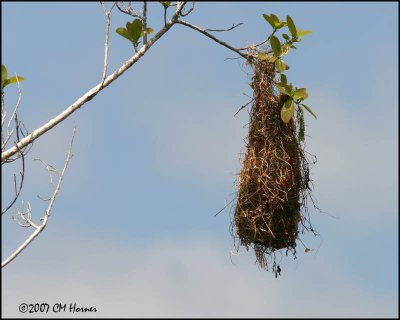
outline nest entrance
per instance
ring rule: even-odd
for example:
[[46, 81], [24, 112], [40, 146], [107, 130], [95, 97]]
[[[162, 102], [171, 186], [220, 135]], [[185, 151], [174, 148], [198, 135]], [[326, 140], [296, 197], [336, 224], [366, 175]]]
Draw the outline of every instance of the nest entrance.
[[[275, 77], [275, 69], [273, 64], [257, 60], [253, 65], [254, 71], [251, 86], [254, 90], [250, 119], [246, 151], [241, 172], [238, 179], [238, 189], [233, 223], [241, 245], [253, 248], [259, 265], [263, 268], [267, 268], [267, 258], [277, 250], [285, 248], [295, 251], [300, 223], [302, 221], [301, 208], [305, 203], [305, 195], [309, 190], [309, 173], [308, 164], [303, 150], [297, 137], [296, 124], [292, 118], [287, 125], [281, 120], [280, 111], [288, 96], [274, 93], [273, 81]], [[274, 273], [281, 270], [274, 260]]]

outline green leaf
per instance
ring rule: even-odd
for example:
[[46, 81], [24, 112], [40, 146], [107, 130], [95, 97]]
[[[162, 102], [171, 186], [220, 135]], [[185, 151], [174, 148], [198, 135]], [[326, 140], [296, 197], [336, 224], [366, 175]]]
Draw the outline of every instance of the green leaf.
[[139, 19], [135, 19], [131, 24], [127, 23], [127, 29], [128, 33], [131, 38], [131, 40], [134, 44], [136, 47], [138, 44], [138, 40], [140, 39], [142, 32], [142, 21]]
[[164, 7], [165, 9], [169, 7], [170, 5], [171, 7], [171, 1], [159, 1]]
[[299, 100], [304, 100], [308, 98], [308, 96], [307, 89], [305, 88], [300, 88], [296, 90], [295, 91], [293, 95], [293, 99], [296, 100], [301, 99]]
[[281, 52], [280, 56], [283, 56], [289, 53], [290, 49], [290, 46], [286, 44], [285, 44], [281, 46]]
[[264, 19], [271, 25], [271, 27], [275, 29], [275, 25], [274, 21], [269, 15], [265, 14], [263, 14]]
[[297, 30], [294, 23], [292, 19], [288, 14], [287, 16], [287, 25], [289, 30], [292, 35], [293, 38], [297, 38], [298, 34], [297, 36]]
[[9, 83], [8, 79], [6, 80], [1, 82], [1, 89], [3, 90]]
[[284, 104], [281, 109], [281, 118], [284, 123], [288, 123], [291, 119], [293, 116], [295, 108], [294, 107], [294, 102], [291, 98], [284, 103]]
[[290, 84], [286, 86], [288, 91], [289, 93], [290, 91], [290, 96], [292, 96], [294, 92], [293, 85], [291, 82]]
[[282, 29], [281, 28], [287, 25], [285, 21], [280, 21], [274, 26], [278, 29]]
[[277, 69], [280, 73], [285, 71], [287, 68], [287, 67], [283, 60], [279, 59], [275, 61], [275, 65]]
[[286, 84], [281, 83], [280, 83], [276, 84], [277, 89], [282, 93], [285, 94], [289, 95], [288, 94], [286, 90], [285, 85]]
[[285, 21], [280, 21], [278, 17], [276, 15], [272, 14], [271, 15], [263, 14], [264, 17], [267, 22], [275, 29], [279, 29], [287, 25]]
[[275, 56], [279, 56], [281, 52], [281, 46], [280, 42], [278, 38], [272, 35], [270, 38], [270, 41], [271, 47], [273, 51]]
[[284, 39], [289, 41], [290, 39], [289, 35], [285, 33], [283, 34], [282, 35], [282, 36]]
[[304, 104], [299, 104], [302, 106], [313, 116], [316, 118], [317, 118], [317, 117], [311, 109], [311, 108]]
[[261, 53], [258, 53], [257, 57], [259, 58], [257, 59], [263, 60], [267, 60], [268, 58], [267, 54], [264, 52], [259, 52]]
[[285, 84], [281, 83], [282, 84], [276, 84], [276, 86], [281, 93], [284, 94], [291, 96], [292, 93], [289, 86]]
[[279, 58], [275, 56], [271, 56], [267, 58], [269, 59], [267, 61], [271, 63], [273, 63]]
[[21, 76], [14, 76], [10, 78], [8, 78], [8, 72], [5, 66], [2, 63], [2, 67], [1, 84], [1, 89], [3, 90], [7, 85], [19, 82], [21, 82], [25, 79]]
[[7, 84], [6, 85], [15, 83], [24, 81], [24, 77], [18, 76], [14, 76], [6, 80]]
[[281, 73], [280, 75], [281, 83], [283, 84], [287, 84], [287, 79], [286, 75]]
[[1, 81], [2, 83], [8, 79], [8, 73], [6, 68], [2, 63], [1, 77]]
[[312, 33], [312, 30], [304, 30], [304, 31], [300, 29], [297, 29], [297, 33], [298, 37], [303, 37], [301, 36], [307, 35]]
[[132, 40], [129, 34], [128, 33], [127, 29], [126, 29], [122, 27], [118, 28], [117, 27], [116, 31], [118, 34], [131, 41], [132, 41]]
[[271, 14], [270, 16], [272, 20], [273, 21], [275, 26], [279, 24], [280, 20], [279, 19], [275, 14]]
[[[147, 28], [146, 31], [147, 35], [149, 35], [155, 31], [151, 28]], [[144, 34], [144, 32], [142, 29], [141, 36], [142, 38]]]

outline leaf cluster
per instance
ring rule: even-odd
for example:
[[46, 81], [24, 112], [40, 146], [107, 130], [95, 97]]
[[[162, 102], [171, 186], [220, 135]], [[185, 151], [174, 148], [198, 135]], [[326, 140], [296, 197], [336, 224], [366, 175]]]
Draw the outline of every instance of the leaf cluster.
[[20, 76], [15, 76], [8, 78], [8, 72], [5, 66], [2, 63], [1, 78], [1, 91], [3, 92], [4, 89], [7, 85], [19, 82], [22, 82], [24, 79], [24, 77]]
[[138, 49], [137, 48], [140, 43], [139, 39], [143, 36], [145, 31], [148, 35], [155, 31], [151, 28], [146, 28], [146, 30], [144, 30], [143, 23], [140, 19], [135, 19], [132, 23], [128, 22], [126, 23], [126, 27], [120, 27], [116, 29], [116, 32], [123, 37], [129, 40], [133, 45], [136, 51]]
[[[303, 101], [308, 98], [308, 93], [306, 88], [300, 88], [294, 87], [292, 83], [288, 83], [286, 75], [282, 73], [289, 69], [289, 66], [284, 62], [282, 58], [289, 53], [291, 49], [298, 49], [294, 44], [301, 41], [301, 38], [305, 35], [311, 34], [312, 30], [304, 30], [297, 28], [292, 18], [288, 15], [286, 16], [286, 20], [280, 20], [275, 14], [263, 14], [264, 19], [269, 23], [273, 30], [269, 38], [269, 42], [272, 50], [272, 52], [259, 52], [257, 56], [260, 60], [266, 61], [274, 64], [276, 69], [280, 75], [280, 82], [276, 84], [277, 89], [283, 94], [289, 97], [281, 108], [281, 118], [284, 123], [288, 123], [292, 118], [295, 112], [295, 106], [299, 110], [296, 116], [299, 126], [299, 139], [304, 141], [304, 119], [302, 110], [299, 108], [301, 107], [308, 111], [310, 114], [316, 118], [315, 114], [310, 107], [304, 104]], [[282, 41], [275, 35], [277, 31], [286, 27], [287, 27], [288, 32], [282, 34]]]

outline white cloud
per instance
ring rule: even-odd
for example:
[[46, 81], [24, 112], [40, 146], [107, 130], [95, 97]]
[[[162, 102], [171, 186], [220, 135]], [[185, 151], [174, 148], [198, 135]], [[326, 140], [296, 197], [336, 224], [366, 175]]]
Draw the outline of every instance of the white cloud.
[[[396, 316], [397, 298], [380, 296], [372, 289], [366, 290], [362, 280], [345, 270], [339, 258], [325, 251], [325, 256], [308, 256], [296, 265], [290, 258], [281, 277], [276, 280], [272, 274], [261, 271], [252, 263], [252, 253], [245, 253], [233, 258], [236, 266], [231, 263], [228, 256], [229, 248], [217, 241], [194, 239], [183, 241], [160, 239], [148, 245], [129, 245], [112, 241], [99, 243], [90, 238], [90, 234], [82, 234], [67, 240], [60, 246], [53, 246], [43, 241], [38, 248], [3, 270], [3, 317], [21, 316], [17, 309], [20, 303], [46, 302], [52, 304], [59, 302], [66, 303], [75, 302], [79, 305], [96, 307], [99, 312], [91, 316], [104, 317], [368, 317]], [[60, 314], [48, 313], [48, 317], [72, 315], [68, 313]]]
[[[380, 221], [394, 218], [397, 195], [397, 150], [398, 140], [394, 134], [395, 126], [392, 117], [396, 111], [393, 102], [386, 103], [386, 109], [382, 112], [376, 111], [372, 105], [365, 105], [362, 113], [359, 106], [354, 106], [324, 90], [314, 90], [315, 94], [312, 103], [315, 107], [318, 117], [317, 121], [309, 116], [306, 120], [309, 124], [308, 133], [311, 137], [307, 139], [308, 150], [318, 156], [318, 162], [311, 172], [316, 185], [315, 193], [319, 199], [340, 212], [329, 212], [336, 216], [340, 216], [348, 221], [355, 221], [359, 224], [374, 224]], [[333, 211], [328, 208], [322, 208], [328, 211]]]

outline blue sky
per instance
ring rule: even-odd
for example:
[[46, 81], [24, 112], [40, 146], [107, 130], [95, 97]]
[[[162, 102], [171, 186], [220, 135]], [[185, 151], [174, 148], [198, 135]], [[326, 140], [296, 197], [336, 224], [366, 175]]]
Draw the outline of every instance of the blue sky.
[[[307, 151], [317, 155], [319, 161], [311, 171], [317, 203], [325, 213], [311, 212], [312, 222], [322, 237], [304, 236], [303, 241], [314, 251], [304, 254], [300, 243], [298, 259], [282, 257], [283, 274], [279, 279], [255, 266], [253, 253], [241, 249], [239, 254], [232, 255], [233, 240], [229, 232], [229, 211], [213, 216], [235, 192], [235, 175], [240, 169], [239, 154], [244, 151], [248, 114], [245, 110], [233, 117], [238, 107], [248, 102], [250, 74], [241, 60], [224, 60], [236, 55], [191, 29], [176, 25], [132, 68], [71, 117], [35, 142], [29, 156], [25, 188], [20, 199], [31, 204], [38, 220], [46, 206], [36, 196], [46, 197], [50, 192], [47, 173], [39, 163], [31, 160], [36, 157], [62, 168], [73, 127], [77, 128], [73, 157], [47, 228], [20, 256], [2, 271], [3, 316], [21, 316], [17, 306], [23, 302], [74, 302], [83, 306], [95, 306], [99, 311], [96, 316], [238, 317], [243, 316], [276, 317], [398, 317], [398, 4], [381, 2], [356, 3], [254, 2], [197, 3], [194, 12], [185, 19], [203, 28], [226, 28], [239, 21], [245, 24], [230, 32], [217, 35], [237, 48], [260, 42], [269, 34], [270, 28], [261, 15], [274, 13], [283, 18], [288, 13], [300, 28], [314, 30], [287, 58], [289, 79], [300, 87], [308, 87], [310, 105], [318, 116], [317, 120], [307, 115]], [[101, 80], [104, 48], [105, 17], [98, 3], [44, 3], [2, 2], [2, 61], [11, 73], [17, 72], [25, 77], [20, 117], [30, 132], [58, 114]], [[109, 71], [113, 71], [134, 54], [129, 43], [114, 32], [130, 19], [115, 11], [112, 17]], [[13, 223], [9, 214], [2, 217], [2, 257], [8, 256], [29, 233]], [[162, 24], [162, 8], [157, 2], [149, 5], [149, 23], [156, 31]], [[2, 200], [10, 199], [11, 166], [2, 169]], [[16, 89], [7, 87], [6, 103], [11, 107], [16, 100]]]

